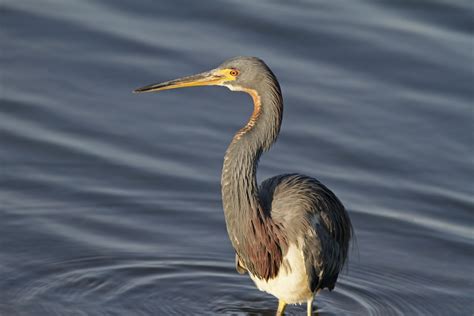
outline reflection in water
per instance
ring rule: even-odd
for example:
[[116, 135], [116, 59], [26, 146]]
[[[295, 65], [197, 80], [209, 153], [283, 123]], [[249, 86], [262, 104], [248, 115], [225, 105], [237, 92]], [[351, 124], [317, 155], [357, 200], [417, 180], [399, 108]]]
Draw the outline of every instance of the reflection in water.
[[[472, 315], [472, 222], [473, 192], [469, 175], [473, 173], [472, 152], [472, 72], [471, 7], [466, 1], [413, 3], [404, 1], [334, 1], [327, 3], [307, 1], [256, 3], [228, 0], [196, 6], [195, 2], [181, 0], [165, 3], [99, 0], [87, 1], [5, 1], [2, 12], [1, 106], [0, 197], [0, 315], [274, 315], [276, 299], [254, 289], [249, 279], [234, 272], [232, 248], [227, 239], [221, 203], [219, 179], [224, 151], [234, 132], [246, 121], [252, 110], [247, 96], [216, 88], [192, 89], [138, 98], [130, 93], [135, 86], [207, 69], [234, 55], [261, 56], [277, 74], [285, 97], [285, 117], [279, 142], [261, 161], [259, 179], [286, 172], [299, 172], [314, 176], [333, 189], [348, 208], [358, 237], [347, 268], [333, 292], [323, 291], [315, 300], [320, 315]], [[287, 315], [305, 314], [305, 306], [289, 306]]]

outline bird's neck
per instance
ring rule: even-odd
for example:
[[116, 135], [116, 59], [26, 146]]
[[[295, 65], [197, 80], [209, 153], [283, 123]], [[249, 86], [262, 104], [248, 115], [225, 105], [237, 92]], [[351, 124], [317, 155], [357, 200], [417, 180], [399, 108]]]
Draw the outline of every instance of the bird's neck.
[[[276, 275], [279, 266], [272, 268], [270, 262], [257, 262], [273, 247], [278, 247], [270, 232], [271, 219], [260, 204], [257, 180], [257, 165], [262, 152], [268, 150], [277, 138], [280, 128], [283, 108], [281, 94], [279, 87], [271, 86], [258, 90], [248, 89], [242, 90], [253, 96], [254, 110], [247, 124], [236, 133], [226, 152], [221, 180], [223, 205], [228, 233], [234, 248], [241, 258], [244, 255], [254, 256], [254, 258], [244, 258], [246, 267], [262, 278], [268, 278]], [[249, 265], [256, 265], [250, 268]]]
[[226, 152], [223, 168], [221, 181], [224, 209], [227, 217], [229, 215], [242, 217], [251, 215], [256, 212], [259, 202], [258, 198], [257, 171], [257, 167], [259, 159], [262, 153], [270, 148], [278, 136], [281, 124], [282, 114], [282, 107], [281, 95], [279, 91], [275, 92], [276, 96], [264, 91], [247, 89], [242, 91], [244, 91], [251, 95], [254, 103], [254, 110], [247, 124], [236, 133]]

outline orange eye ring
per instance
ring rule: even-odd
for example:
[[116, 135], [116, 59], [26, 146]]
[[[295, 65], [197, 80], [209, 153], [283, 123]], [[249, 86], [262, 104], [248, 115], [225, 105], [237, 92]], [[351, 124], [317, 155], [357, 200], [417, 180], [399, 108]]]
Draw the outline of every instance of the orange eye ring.
[[239, 71], [235, 69], [231, 69], [233, 70], [230, 70], [229, 74], [234, 77], [238, 76], [239, 75]]

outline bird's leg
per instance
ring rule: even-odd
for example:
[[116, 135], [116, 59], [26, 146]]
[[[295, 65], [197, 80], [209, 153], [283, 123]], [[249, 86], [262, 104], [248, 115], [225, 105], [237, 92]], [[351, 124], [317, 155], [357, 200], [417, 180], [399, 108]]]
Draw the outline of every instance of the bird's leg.
[[313, 298], [309, 299], [308, 298], [307, 305], [307, 316], [312, 316], [312, 308]]
[[285, 310], [287, 304], [283, 300], [279, 300], [278, 308], [277, 313], [276, 315], [278, 316], [282, 316]]

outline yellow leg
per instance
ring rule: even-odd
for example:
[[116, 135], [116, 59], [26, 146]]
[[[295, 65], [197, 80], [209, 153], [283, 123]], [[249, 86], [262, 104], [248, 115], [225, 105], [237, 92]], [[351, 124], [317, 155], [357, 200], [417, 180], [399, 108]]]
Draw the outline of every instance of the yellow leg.
[[279, 300], [278, 308], [276, 316], [277, 314], [277, 316], [281, 316], [283, 315], [287, 304], [282, 300]]
[[313, 298], [312, 298], [308, 300], [307, 303], [307, 316], [312, 316], [312, 308]]

